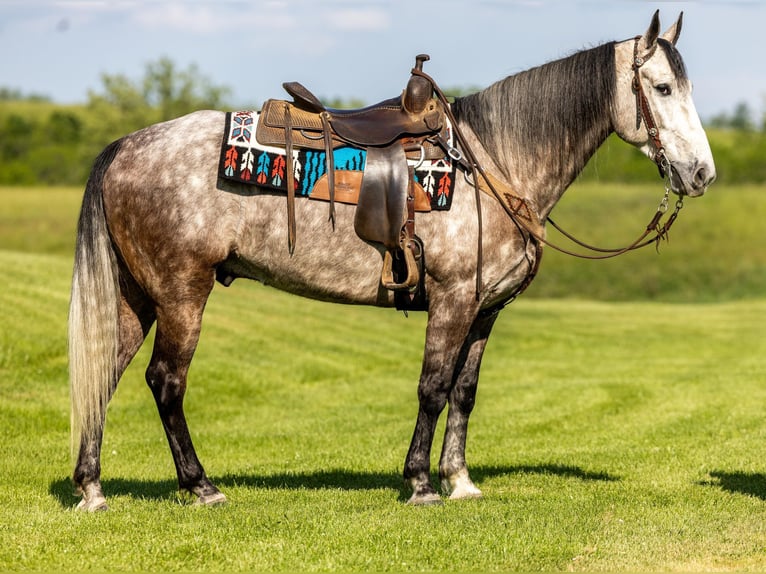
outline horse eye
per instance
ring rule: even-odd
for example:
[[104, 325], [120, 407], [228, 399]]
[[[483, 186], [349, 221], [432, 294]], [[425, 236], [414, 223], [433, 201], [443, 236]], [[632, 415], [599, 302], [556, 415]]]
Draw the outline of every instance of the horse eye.
[[666, 84], [663, 83], [656, 86], [655, 88], [658, 92], [664, 96], [668, 96], [672, 94], [672, 89], [670, 85]]

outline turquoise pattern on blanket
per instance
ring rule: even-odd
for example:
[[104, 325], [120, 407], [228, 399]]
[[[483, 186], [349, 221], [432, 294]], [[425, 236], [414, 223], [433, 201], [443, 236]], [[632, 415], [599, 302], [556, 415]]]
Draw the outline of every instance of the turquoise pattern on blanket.
[[[326, 172], [326, 152], [306, 150], [303, 166], [303, 175], [301, 183], [298, 189], [301, 195], [308, 196], [316, 183]], [[349, 146], [338, 148], [333, 151], [333, 157], [334, 167], [336, 171], [352, 170], [353, 171], [363, 171], [366, 164], [366, 152], [365, 150]]]

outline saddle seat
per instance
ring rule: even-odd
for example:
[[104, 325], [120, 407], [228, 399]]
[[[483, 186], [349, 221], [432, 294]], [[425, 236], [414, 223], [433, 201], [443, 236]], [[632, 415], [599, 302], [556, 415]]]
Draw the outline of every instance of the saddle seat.
[[283, 83], [284, 88], [294, 99], [293, 105], [311, 113], [326, 115], [329, 124], [338, 137], [350, 143], [360, 146], [383, 146], [407, 136], [431, 135], [441, 130], [444, 124], [444, 112], [439, 101], [431, 97], [422, 110], [410, 112], [405, 105], [405, 93], [398, 97], [385, 100], [373, 105], [357, 109], [335, 109], [326, 107], [308, 90], [298, 82]]

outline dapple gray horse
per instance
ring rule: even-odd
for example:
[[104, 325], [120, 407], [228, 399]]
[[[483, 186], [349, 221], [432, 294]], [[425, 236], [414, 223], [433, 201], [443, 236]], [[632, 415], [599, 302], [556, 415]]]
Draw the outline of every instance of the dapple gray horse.
[[[82, 497], [78, 507], [90, 511], [107, 508], [100, 481], [100, 458], [107, 405], [123, 373], [156, 321], [157, 330], [146, 379], [156, 402], [174, 460], [180, 488], [193, 494], [200, 505], [222, 503], [226, 498], [209, 479], [195, 453], [183, 409], [188, 369], [199, 339], [202, 314], [218, 274], [254, 279], [285, 291], [329, 302], [393, 306], [393, 294], [380, 286], [382, 251], [359, 239], [353, 227], [354, 206], [338, 205], [334, 229], [328, 221], [326, 206], [313, 200], [296, 200], [297, 245], [293, 254], [288, 252], [284, 196], [218, 179], [217, 166], [224, 127], [223, 112], [201, 111], [124, 136], [106, 148], [97, 159], [87, 185], [79, 221], [70, 308], [69, 339], [73, 453], [77, 456], [72, 479]], [[716, 176], [712, 154], [692, 100], [691, 85], [677, 47], [681, 18], [661, 36], [657, 13], [645, 34], [624, 41], [607, 43], [501, 80], [479, 93], [457, 99], [452, 106], [457, 125], [484, 171], [508, 183], [543, 221], [603, 141], [613, 132], [659, 162], [673, 191], [680, 196], [701, 196]], [[480, 239], [476, 195], [468, 179], [459, 177], [450, 211], [417, 214], [417, 230], [427, 253], [428, 324], [418, 392], [419, 410], [404, 468], [404, 479], [412, 489], [411, 504], [430, 504], [441, 500], [430, 480], [430, 454], [438, 417], [448, 404], [447, 425], [438, 469], [444, 494], [456, 499], [482, 496], [470, 477], [465, 458], [467, 424], [474, 405], [481, 359], [499, 310], [524, 282], [536, 263], [535, 241], [492, 197], [479, 203], [483, 231]], [[477, 288], [478, 240], [482, 244], [481, 283]]]

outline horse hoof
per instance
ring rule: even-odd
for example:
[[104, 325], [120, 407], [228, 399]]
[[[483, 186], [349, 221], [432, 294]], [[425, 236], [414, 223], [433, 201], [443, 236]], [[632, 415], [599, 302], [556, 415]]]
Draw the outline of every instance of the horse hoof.
[[443, 504], [441, 497], [437, 493], [432, 492], [423, 494], [414, 493], [407, 502], [408, 505], [417, 506], [422, 506], [439, 505]]
[[225, 504], [227, 500], [225, 495], [219, 491], [206, 495], [202, 495], [198, 497], [194, 504], [200, 506], [213, 506], [218, 505]]
[[483, 494], [475, 485], [469, 476], [467, 471], [463, 470], [450, 477], [443, 478], [441, 482], [442, 490], [445, 495], [448, 495], [451, 500], [472, 499], [482, 498]]
[[474, 486], [471, 488], [459, 488], [453, 491], [449, 496], [450, 500], [477, 499], [483, 498], [483, 493], [477, 488]]
[[108, 505], [101, 489], [100, 483], [94, 482], [77, 488], [75, 494], [80, 494], [81, 498], [74, 510], [85, 512], [95, 512], [108, 510]]
[[84, 496], [76, 506], [75, 509], [82, 512], [99, 512], [108, 510], [108, 506], [106, 500], [103, 496], [90, 498]]

